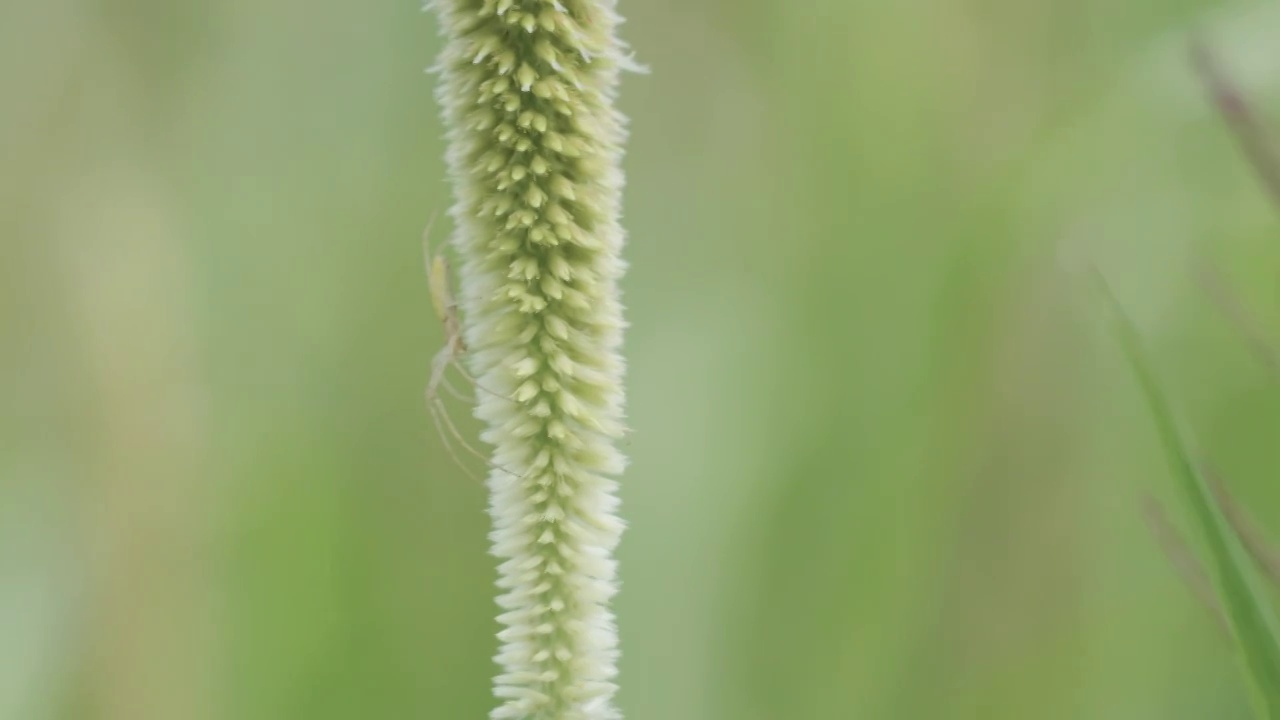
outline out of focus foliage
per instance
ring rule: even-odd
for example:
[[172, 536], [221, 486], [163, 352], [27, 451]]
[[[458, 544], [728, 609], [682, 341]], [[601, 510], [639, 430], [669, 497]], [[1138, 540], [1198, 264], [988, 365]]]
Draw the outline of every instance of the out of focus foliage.
[[[1151, 427], [1118, 354], [1059, 265], [1083, 257], [1104, 265], [1207, 451], [1263, 525], [1280, 528], [1280, 390], [1192, 280], [1198, 263], [1216, 263], [1264, 328], [1280, 339], [1280, 222], [1192, 77], [1182, 43], [1201, 27], [1280, 133], [1280, 13], [1273, 2], [930, 0], [919, 2], [622, 0], [626, 36], [653, 74], [626, 78], [621, 105], [633, 120], [628, 159], [630, 466], [622, 491], [629, 528], [621, 550], [622, 708], [635, 720], [838, 718], [1169, 720], [1248, 717], [1229, 646], [1170, 569], [1141, 521], [1139, 497], [1172, 487]], [[428, 361], [441, 341], [422, 272], [419, 235], [429, 216], [449, 203], [430, 65], [439, 46], [432, 18], [411, 2], [44, 0], [0, 5], [0, 719], [7, 720], [237, 720], [485, 717], [496, 642], [484, 491], [446, 455], [421, 401]], [[478, 430], [460, 402], [453, 413], [467, 433]]]

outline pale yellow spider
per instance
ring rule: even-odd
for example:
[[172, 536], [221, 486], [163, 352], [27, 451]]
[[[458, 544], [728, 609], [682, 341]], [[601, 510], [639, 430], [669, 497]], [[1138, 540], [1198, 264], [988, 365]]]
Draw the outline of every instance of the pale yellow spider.
[[435, 219], [434, 215], [423, 233], [424, 257], [432, 305], [444, 331], [446, 345], [437, 352], [432, 361], [430, 378], [425, 393], [428, 409], [437, 427], [444, 447], [456, 463], [470, 476], [477, 477], [466, 467], [449, 437], [465, 450], [489, 466], [515, 476], [516, 474], [496, 464], [466, 440], [451, 418], [440, 396], [441, 387], [455, 397], [466, 402], [474, 402], [449, 382], [446, 373], [452, 366], [471, 386], [494, 395], [502, 396], [483, 387], [461, 364], [460, 359], [467, 351], [458, 316], [458, 307], [451, 288], [451, 270], [449, 262], [443, 251], [433, 253], [430, 246], [430, 235]]

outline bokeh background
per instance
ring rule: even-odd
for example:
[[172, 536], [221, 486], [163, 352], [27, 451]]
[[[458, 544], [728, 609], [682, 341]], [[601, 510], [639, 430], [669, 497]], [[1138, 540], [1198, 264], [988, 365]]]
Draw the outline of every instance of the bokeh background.
[[[1261, 0], [923, 0], [917, 1], [623, 0], [624, 34], [653, 73], [626, 77], [621, 104], [633, 120], [627, 167], [630, 467], [623, 486], [621, 706], [633, 720], [927, 719], [1245, 719], [1248, 700], [1228, 645], [1168, 564], [1142, 519], [1142, 496], [1170, 499], [1170, 479], [1140, 400], [1088, 293], [1062, 269], [1090, 261], [1102, 266], [1142, 329], [1201, 446], [1263, 525], [1280, 529], [1280, 390], [1194, 280], [1196, 268], [1216, 266], [1265, 332], [1280, 340], [1280, 220], [1193, 79], [1184, 42], [1201, 29], [1280, 135], [1280, 6]], [[484, 490], [447, 456], [421, 401], [429, 360], [442, 343], [422, 269], [420, 231], [449, 201], [430, 66], [440, 43], [434, 18], [412, 2], [45, 0], [0, 5], [0, 718], [7, 720], [239, 720], [486, 717], [496, 641]], [[463, 403], [450, 404], [465, 433], [479, 431]]]

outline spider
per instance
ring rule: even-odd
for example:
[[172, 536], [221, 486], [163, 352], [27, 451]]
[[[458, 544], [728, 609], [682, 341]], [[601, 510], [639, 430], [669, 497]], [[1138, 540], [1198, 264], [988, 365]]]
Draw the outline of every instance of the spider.
[[459, 360], [468, 350], [462, 335], [457, 303], [451, 288], [451, 267], [443, 250], [433, 253], [430, 244], [430, 235], [435, 219], [434, 215], [423, 232], [423, 251], [432, 305], [445, 334], [445, 343], [432, 360], [430, 378], [425, 391], [426, 404], [439, 432], [443, 445], [454, 461], [469, 475], [478, 480], [462, 461], [455, 447], [455, 443], [490, 467], [520, 477], [515, 473], [495, 463], [466, 440], [451, 418], [440, 395], [442, 388], [455, 398], [468, 402], [474, 401], [455, 387], [446, 376], [448, 369], [453, 368], [473, 387], [500, 397], [505, 396], [485, 388], [464, 368]]

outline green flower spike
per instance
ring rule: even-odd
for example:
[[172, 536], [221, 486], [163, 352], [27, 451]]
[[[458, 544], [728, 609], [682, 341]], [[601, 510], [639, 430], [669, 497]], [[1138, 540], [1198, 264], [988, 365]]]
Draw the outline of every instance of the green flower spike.
[[439, 96], [448, 133], [448, 161], [455, 191], [453, 244], [461, 261], [459, 291], [468, 364], [480, 387], [476, 416], [488, 425], [481, 437], [494, 448], [489, 478], [492, 552], [501, 560], [498, 579], [501, 631], [495, 692], [501, 703], [490, 717], [535, 720], [605, 720], [622, 717], [613, 704], [619, 643], [609, 603], [617, 590], [615, 549], [622, 531], [615, 480], [626, 464], [616, 445], [623, 432], [623, 361], [619, 353], [624, 325], [618, 287], [625, 265], [621, 257], [624, 235], [619, 223], [625, 119], [612, 105], [620, 70], [636, 68], [614, 31], [621, 21], [613, 0], [433, 0], [447, 41], [439, 63]]

